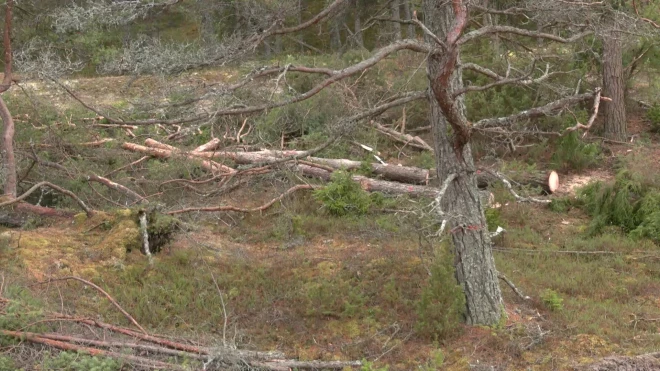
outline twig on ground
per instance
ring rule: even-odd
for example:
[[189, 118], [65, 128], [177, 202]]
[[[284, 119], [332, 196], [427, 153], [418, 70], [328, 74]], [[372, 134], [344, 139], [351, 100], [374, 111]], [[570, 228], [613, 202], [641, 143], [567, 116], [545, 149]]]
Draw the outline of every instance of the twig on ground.
[[129, 321], [139, 329], [147, 336], [148, 334], [144, 328], [127, 312], [117, 303], [117, 301], [104, 290], [95, 284], [89, 281], [79, 277], [73, 276], [68, 276], [60, 278], [51, 278], [46, 281], [38, 283], [43, 284], [60, 281], [71, 280], [75, 280], [85, 284], [95, 289], [105, 296]]

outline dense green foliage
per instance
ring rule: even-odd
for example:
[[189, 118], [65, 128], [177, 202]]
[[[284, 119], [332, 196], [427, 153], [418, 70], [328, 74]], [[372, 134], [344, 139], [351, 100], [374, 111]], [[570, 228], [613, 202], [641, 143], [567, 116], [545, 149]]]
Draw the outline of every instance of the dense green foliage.
[[585, 209], [593, 218], [588, 231], [593, 234], [602, 232], [605, 227], [612, 225], [620, 227], [632, 236], [638, 238], [647, 237], [660, 243], [660, 190], [652, 185], [643, 183], [639, 176], [627, 170], [623, 170], [617, 176], [614, 184], [605, 184], [601, 182], [592, 183], [580, 190], [579, 197]]
[[660, 133], [660, 103], [655, 103], [647, 112], [646, 114], [647, 118], [650, 122], [651, 126], [651, 129], [653, 132]]
[[355, 215], [360, 215], [365, 214], [374, 203], [382, 202], [382, 196], [376, 193], [370, 194], [361, 188], [360, 184], [353, 181], [350, 173], [342, 171], [333, 172], [331, 182], [326, 186], [314, 191], [314, 197], [323, 204], [325, 209], [332, 215], [336, 216]]

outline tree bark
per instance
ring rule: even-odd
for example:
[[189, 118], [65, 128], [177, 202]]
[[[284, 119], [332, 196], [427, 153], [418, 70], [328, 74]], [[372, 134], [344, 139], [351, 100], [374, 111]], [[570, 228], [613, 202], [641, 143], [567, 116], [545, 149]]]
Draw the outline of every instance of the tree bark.
[[358, 46], [364, 48], [364, 42], [360, 14], [361, 14], [360, 9], [361, 4], [360, 0], [354, 0], [354, 34], [355, 40]]
[[[404, 0], [403, 4], [404, 6], [404, 16], [407, 21], [413, 20], [412, 19], [411, 0]], [[412, 39], [416, 38], [416, 28], [414, 24], [409, 24], [407, 27], [406, 37], [410, 39]]]
[[[477, 177], [468, 137], [464, 139], [465, 133], [455, 131], [454, 127], [467, 125], [464, 102], [461, 95], [450, 102], [438, 102], [440, 94], [430, 93], [429, 99], [431, 108], [429, 117], [434, 139], [437, 173], [441, 183], [452, 175], [456, 174], [456, 179], [451, 182], [440, 203], [443, 213], [438, 216], [447, 222], [454, 246], [455, 259], [454, 263], [456, 277], [464, 291], [466, 299], [466, 323], [474, 325], [495, 325], [500, 321], [502, 314], [502, 299], [492, 251], [492, 245], [488, 231], [482, 203], [477, 185]], [[461, 71], [455, 67], [459, 62], [459, 51], [456, 49], [445, 52], [441, 50], [435, 55], [428, 58], [428, 73], [433, 93], [438, 89], [449, 90], [449, 94], [443, 95], [453, 97], [453, 93], [463, 88]], [[434, 0], [424, 0], [425, 24], [442, 39], [458, 38], [454, 24], [456, 16], [451, 3]], [[442, 76], [446, 76], [447, 71], [452, 71], [449, 86], [439, 87], [435, 85]], [[452, 122], [448, 120], [459, 120], [462, 122]], [[446, 58], [456, 58], [453, 61]]]
[[605, 136], [609, 139], [626, 142], [627, 138], [627, 129], [625, 99], [625, 85], [623, 65], [623, 53], [622, 42], [618, 35], [608, 35], [603, 38], [603, 95], [612, 99], [612, 101], [603, 102], [605, 119]]
[[394, 40], [397, 41], [402, 39], [402, 29], [400, 21], [401, 20], [400, 9], [400, 0], [395, 0], [391, 2], [391, 9], [393, 22], [392, 23], [393, 26]]
[[[2, 140], [0, 144], [0, 148], [3, 162], [4, 188], [4, 194], [11, 197], [16, 197], [17, 193], [17, 180], [15, 156], [14, 152], [13, 143], [15, 128], [13, 118], [4, 100], [0, 95], [0, 117], [4, 124]], [[13, 59], [11, 45], [13, 0], [7, 0], [5, 8], [5, 21], [3, 37], [4, 55], [4, 75], [2, 83], [0, 86], [0, 94], [6, 91], [10, 88], [12, 81], [12, 65]]]
[[17, 181], [15, 155], [14, 153], [13, 142], [15, 127], [13, 119], [9, 110], [3, 98], [0, 95], [0, 117], [2, 119], [4, 126], [1, 145], [3, 165], [2, 174], [4, 177], [4, 194], [13, 197], [17, 196]]

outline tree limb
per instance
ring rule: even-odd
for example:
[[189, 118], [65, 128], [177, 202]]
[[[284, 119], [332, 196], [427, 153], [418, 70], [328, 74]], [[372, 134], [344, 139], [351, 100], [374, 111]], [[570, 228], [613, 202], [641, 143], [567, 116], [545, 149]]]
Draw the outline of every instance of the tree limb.
[[533, 108], [506, 117], [482, 119], [472, 125], [476, 128], [480, 128], [509, 125], [523, 119], [536, 118], [549, 115], [553, 112], [563, 108], [569, 105], [576, 104], [586, 101], [594, 97], [594, 93], [584, 93], [577, 95], [569, 96], [549, 103], [543, 106]]
[[8, 206], [19, 202], [25, 199], [31, 194], [42, 187], [46, 186], [55, 190], [72, 198], [85, 212], [89, 216], [93, 215], [93, 210], [86, 205], [81, 199], [72, 192], [56, 185], [46, 181], [43, 181], [36, 184], [27, 191], [21, 195], [10, 200], [6, 201], [0, 203], [0, 207]]
[[489, 34], [506, 33], [537, 38], [541, 38], [563, 43], [571, 43], [594, 33], [591, 31], [584, 31], [569, 38], [565, 38], [555, 35], [541, 32], [522, 29], [517, 27], [496, 25], [497, 26], [489, 26], [483, 27], [465, 34], [456, 42], [461, 45], [475, 39]]

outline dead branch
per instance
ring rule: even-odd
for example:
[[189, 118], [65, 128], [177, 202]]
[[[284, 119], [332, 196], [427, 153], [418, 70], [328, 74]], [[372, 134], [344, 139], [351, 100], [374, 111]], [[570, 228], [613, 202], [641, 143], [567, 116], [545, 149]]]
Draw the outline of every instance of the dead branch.
[[369, 124], [380, 132], [392, 138], [397, 141], [404, 143], [406, 145], [421, 149], [431, 151], [429, 152], [434, 152], [434, 149], [427, 143], [418, 136], [414, 136], [397, 131], [386, 127], [377, 122], [372, 120]]
[[44, 284], [53, 282], [71, 280], [75, 280], [87, 285], [95, 289], [105, 296], [125, 317], [146, 335], [149, 335], [144, 328], [127, 312], [118, 304], [114, 298], [101, 288], [93, 283], [82, 278], [74, 276], [67, 276], [60, 278], [51, 278], [45, 282], [41, 282], [38, 284]]
[[139, 164], [151, 158], [150, 156], [144, 156], [139, 159], [128, 164], [111, 171], [103, 176], [106, 178], [109, 177], [125, 169]]
[[577, 104], [594, 98], [594, 93], [582, 93], [584, 94], [575, 95], [563, 98], [539, 107], [535, 107], [518, 113], [513, 115], [504, 117], [483, 119], [477, 122], [472, 126], [480, 128], [499, 126], [504, 126], [512, 124], [523, 119], [536, 118], [546, 116], [567, 106]]
[[299, 190], [312, 189], [317, 188], [316, 186], [306, 184], [302, 185], [297, 185], [290, 188], [282, 194], [261, 206], [253, 208], [242, 208], [234, 206], [201, 207], [196, 208], [194, 207], [171, 211], [165, 214], [172, 215], [190, 212], [198, 212], [200, 211], [207, 212], [230, 211], [248, 213], [262, 211], [270, 207], [287, 196]]
[[147, 358], [102, 350], [101, 349], [85, 347], [61, 341], [44, 338], [35, 333], [4, 330], [0, 330], [3, 335], [26, 340], [32, 342], [47, 345], [62, 350], [81, 352], [85, 352], [93, 356], [99, 356], [112, 358], [134, 362], [140, 365], [155, 368], [180, 370], [184, 370], [184, 368], [180, 366], [158, 361], [155, 361]]
[[152, 119], [137, 121], [126, 121], [112, 118], [107, 115], [102, 114], [99, 110], [86, 103], [82, 100], [65, 85], [54, 79], [52, 79], [56, 84], [62, 88], [73, 98], [86, 108], [95, 113], [106, 118], [110, 122], [114, 124], [133, 125], [153, 125], [157, 124], [166, 125], [172, 125], [196, 122], [212, 117], [223, 116], [241, 115], [257, 113], [300, 102], [308, 99], [314, 96], [327, 87], [339, 81], [359, 73], [375, 65], [391, 54], [401, 50], [410, 50], [418, 52], [427, 52], [431, 49], [428, 44], [415, 40], [402, 40], [383, 47], [375, 52], [371, 57], [349, 67], [339, 70], [334, 70], [329, 77], [316, 85], [306, 92], [298, 95], [286, 100], [247, 107], [233, 108], [222, 108], [212, 112], [186, 118], [166, 120], [158, 119]]
[[42, 187], [48, 187], [68, 196], [74, 200], [85, 212], [89, 216], [93, 215], [93, 210], [86, 205], [81, 199], [72, 192], [49, 182], [45, 181], [36, 184], [27, 191], [21, 195], [8, 201], [0, 202], [0, 207], [8, 206], [19, 202], [25, 199], [31, 194]]
[[306, 361], [284, 360], [274, 360], [267, 362], [253, 362], [252, 365], [256, 367], [263, 367], [272, 370], [299, 370], [303, 369], [322, 370], [329, 369], [342, 370], [348, 367], [358, 367], [362, 366], [362, 362], [358, 361]]
[[530, 297], [525, 295], [514, 285], [512, 281], [508, 279], [505, 275], [500, 272], [498, 272], [498, 278], [499, 278], [505, 282], [521, 299], [526, 300], [530, 300], [531, 298]]
[[174, 156], [180, 154], [186, 159], [198, 161], [203, 168], [213, 173], [219, 171], [226, 173], [230, 173], [235, 172], [235, 170], [225, 165], [213, 161], [205, 160], [200, 161], [200, 157], [205, 157], [198, 155], [200, 153], [186, 153], [178, 151], [178, 149], [174, 151], [163, 149], [142, 146], [131, 143], [123, 143], [121, 148], [132, 151], [147, 154], [154, 157], [166, 159]]
[[523, 197], [517, 194], [513, 188], [510, 182], [502, 175], [497, 172], [492, 171], [488, 169], [481, 169], [484, 171], [501, 180], [502, 182], [509, 191], [516, 199], [517, 201], [522, 202], [530, 202], [541, 203], [546, 204], [551, 202], [551, 200], [542, 199], [538, 199], [533, 197]]
[[117, 333], [133, 337], [156, 344], [162, 345], [172, 349], [175, 349], [197, 354], [209, 354], [208, 349], [198, 347], [190, 345], [178, 343], [159, 337], [135, 331], [134, 330], [105, 323], [87, 318], [81, 318], [63, 314], [55, 313], [53, 320], [63, 320], [70, 321], [97, 327]]
[[636, 15], [643, 21], [647, 23], [656, 28], [660, 29], [660, 24], [652, 20], [641, 16], [638, 9], [637, 5], [636, 0], [633, 0], [632, 2]]
[[509, 248], [503, 248], [493, 247], [493, 250], [503, 252], [519, 253], [540, 254], [558, 254], [581, 255], [618, 255], [623, 254], [622, 252], [612, 251], [580, 251], [558, 250], [543, 250], [531, 249]]
[[137, 343], [115, 342], [94, 340], [63, 335], [46, 333], [47, 334], [40, 334], [37, 336], [47, 339], [69, 342], [108, 348], [128, 348], [176, 356], [187, 357], [195, 359], [206, 359], [207, 357], [201, 354], [172, 349], [168, 348]]
[[568, 133], [580, 129], [585, 129], [583, 136], [587, 136], [586, 135], [593, 124], [598, 114], [599, 110], [600, 101], [609, 99], [611, 101], [609, 98], [601, 97], [601, 89], [600, 87], [595, 90], [593, 108], [593, 112], [585, 126], [578, 121], [575, 126], [567, 128], [564, 133]]
[[457, 44], [461, 45], [474, 39], [491, 34], [506, 33], [529, 37], [546, 39], [561, 43], [571, 43], [590, 35], [593, 34], [593, 31], [586, 31], [572, 36], [568, 38], [565, 38], [552, 34], [528, 30], [510, 26], [496, 25], [483, 27], [466, 33], [457, 40]]
[[138, 126], [134, 125], [114, 124], [91, 124], [93, 125], [89, 125], [89, 127], [93, 127], [110, 128], [119, 128], [130, 129], [134, 130], [138, 129]]
[[87, 181], [92, 181], [100, 183], [110, 188], [120, 192], [126, 195], [139, 202], [149, 203], [146, 199], [137, 193], [127, 187], [103, 177], [92, 174], [87, 177]]
[[269, 34], [274, 35], [279, 35], [296, 32], [310, 27], [318, 23], [327, 18], [337, 11], [340, 7], [346, 3], [346, 0], [336, 0], [316, 15], [316, 16], [309, 20], [292, 27], [276, 29]]

